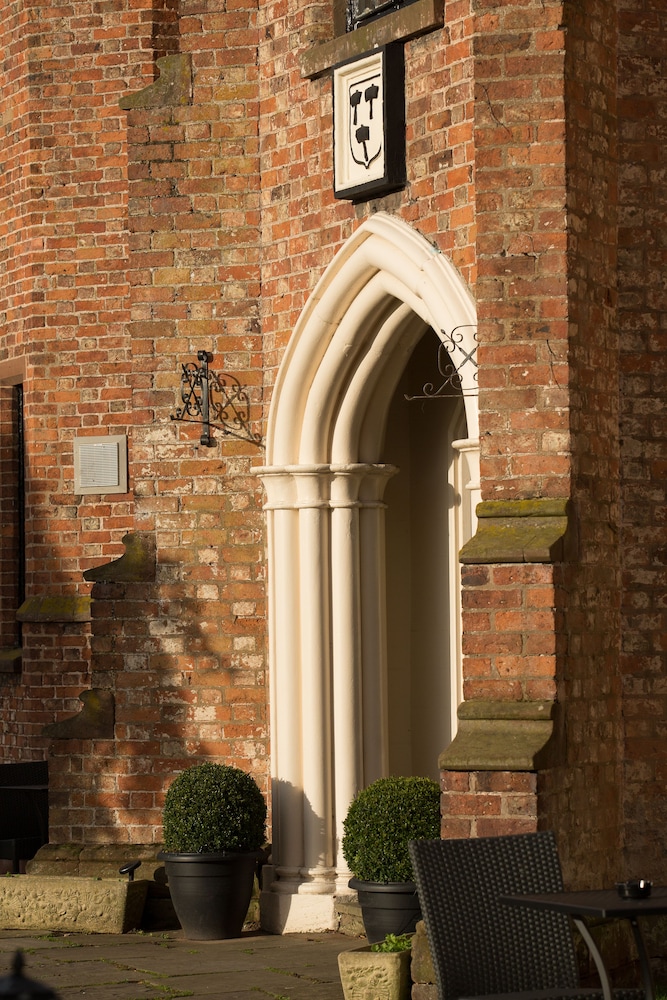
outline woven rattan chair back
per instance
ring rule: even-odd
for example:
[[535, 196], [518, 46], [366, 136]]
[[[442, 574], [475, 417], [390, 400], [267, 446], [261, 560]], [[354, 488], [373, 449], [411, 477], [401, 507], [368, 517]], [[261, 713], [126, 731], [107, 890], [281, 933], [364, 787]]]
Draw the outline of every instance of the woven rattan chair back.
[[564, 915], [501, 904], [502, 895], [562, 891], [562, 875], [554, 836], [550, 831], [541, 833], [487, 838], [411, 842], [410, 850], [420, 901], [437, 978], [439, 1000], [548, 989], [575, 989], [579, 982], [573, 940], [568, 919]]

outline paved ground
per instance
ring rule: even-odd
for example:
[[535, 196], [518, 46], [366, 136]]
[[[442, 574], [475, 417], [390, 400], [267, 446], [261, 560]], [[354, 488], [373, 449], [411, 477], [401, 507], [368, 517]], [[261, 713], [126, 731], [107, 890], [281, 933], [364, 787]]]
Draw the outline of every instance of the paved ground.
[[337, 954], [362, 942], [334, 933], [277, 936], [256, 932], [245, 933], [240, 939], [214, 942], [185, 941], [181, 931], [114, 935], [55, 934], [1, 930], [0, 935], [0, 977], [8, 976], [17, 947], [23, 950], [25, 963], [24, 975], [49, 986], [64, 1000], [175, 1000], [179, 997], [236, 1000], [343, 1000], [337, 965]]

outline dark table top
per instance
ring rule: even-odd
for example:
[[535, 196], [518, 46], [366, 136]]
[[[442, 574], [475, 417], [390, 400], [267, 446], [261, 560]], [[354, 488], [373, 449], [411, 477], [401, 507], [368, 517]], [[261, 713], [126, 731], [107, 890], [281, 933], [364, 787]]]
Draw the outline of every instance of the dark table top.
[[565, 913], [575, 916], [588, 916], [604, 918], [631, 918], [635, 916], [644, 916], [667, 913], [667, 887], [654, 887], [650, 896], [642, 899], [622, 899], [614, 889], [504, 896], [500, 901], [512, 905], [521, 905], [539, 909], [547, 909]]

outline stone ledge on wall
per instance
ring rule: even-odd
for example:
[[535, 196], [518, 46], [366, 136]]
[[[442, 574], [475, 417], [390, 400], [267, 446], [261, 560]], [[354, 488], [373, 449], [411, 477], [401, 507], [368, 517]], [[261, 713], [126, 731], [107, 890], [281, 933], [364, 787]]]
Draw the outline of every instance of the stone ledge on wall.
[[334, 66], [394, 41], [405, 41], [444, 26], [444, 0], [417, 0], [407, 6], [383, 16], [373, 23], [339, 36], [305, 51], [300, 57], [302, 77], [313, 79], [331, 71]]
[[455, 738], [439, 757], [440, 771], [534, 771], [547, 766], [554, 723], [555, 702], [500, 702], [479, 700], [461, 703], [458, 710], [459, 726]]
[[477, 505], [476, 512], [478, 520], [476, 533], [462, 548], [459, 555], [460, 562], [464, 564], [513, 563], [550, 563], [560, 561], [565, 557], [565, 542], [570, 522], [567, 499], [540, 499], [527, 500], [484, 501]]
[[84, 579], [88, 582], [112, 583], [117, 582], [151, 582], [155, 580], [156, 555], [155, 538], [151, 533], [134, 532], [126, 535], [121, 539], [125, 549], [124, 554], [114, 561], [89, 569], [83, 573]]
[[190, 105], [192, 98], [192, 77], [191, 56], [186, 53], [166, 56], [157, 59], [156, 64], [160, 74], [157, 80], [141, 90], [120, 99], [119, 105], [122, 110], [142, 109], [169, 106], [181, 106]]
[[72, 595], [36, 595], [26, 599], [18, 610], [16, 616], [18, 621], [38, 623], [45, 622], [60, 623], [89, 622], [91, 618], [91, 600], [90, 596]]
[[55, 739], [113, 739], [114, 734], [115, 709], [113, 692], [102, 689], [91, 689], [80, 692], [79, 698], [83, 706], [81, 712], [76, 715], [57, 722], [46, 725], [42, 730], [42, 735]]

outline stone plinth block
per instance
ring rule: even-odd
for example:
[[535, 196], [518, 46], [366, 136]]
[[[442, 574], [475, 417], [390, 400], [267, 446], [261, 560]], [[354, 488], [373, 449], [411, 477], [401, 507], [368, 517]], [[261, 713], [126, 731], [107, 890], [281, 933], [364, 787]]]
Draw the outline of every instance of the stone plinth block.
[[369, 945], [340, 953], [338, 957], [339, 972], [345, 1000], [410, 1000], [410, 968], [411, 954], [410, 950], [399, 952], [373, 952]]
[[146, 880], [133, 881], [66, 876], [15, 875], [3, 877], [0, 881], [0, 929], [56, 930], [92, 933], [123, 933], [137, 927], [141, 921], [148, 885]]

